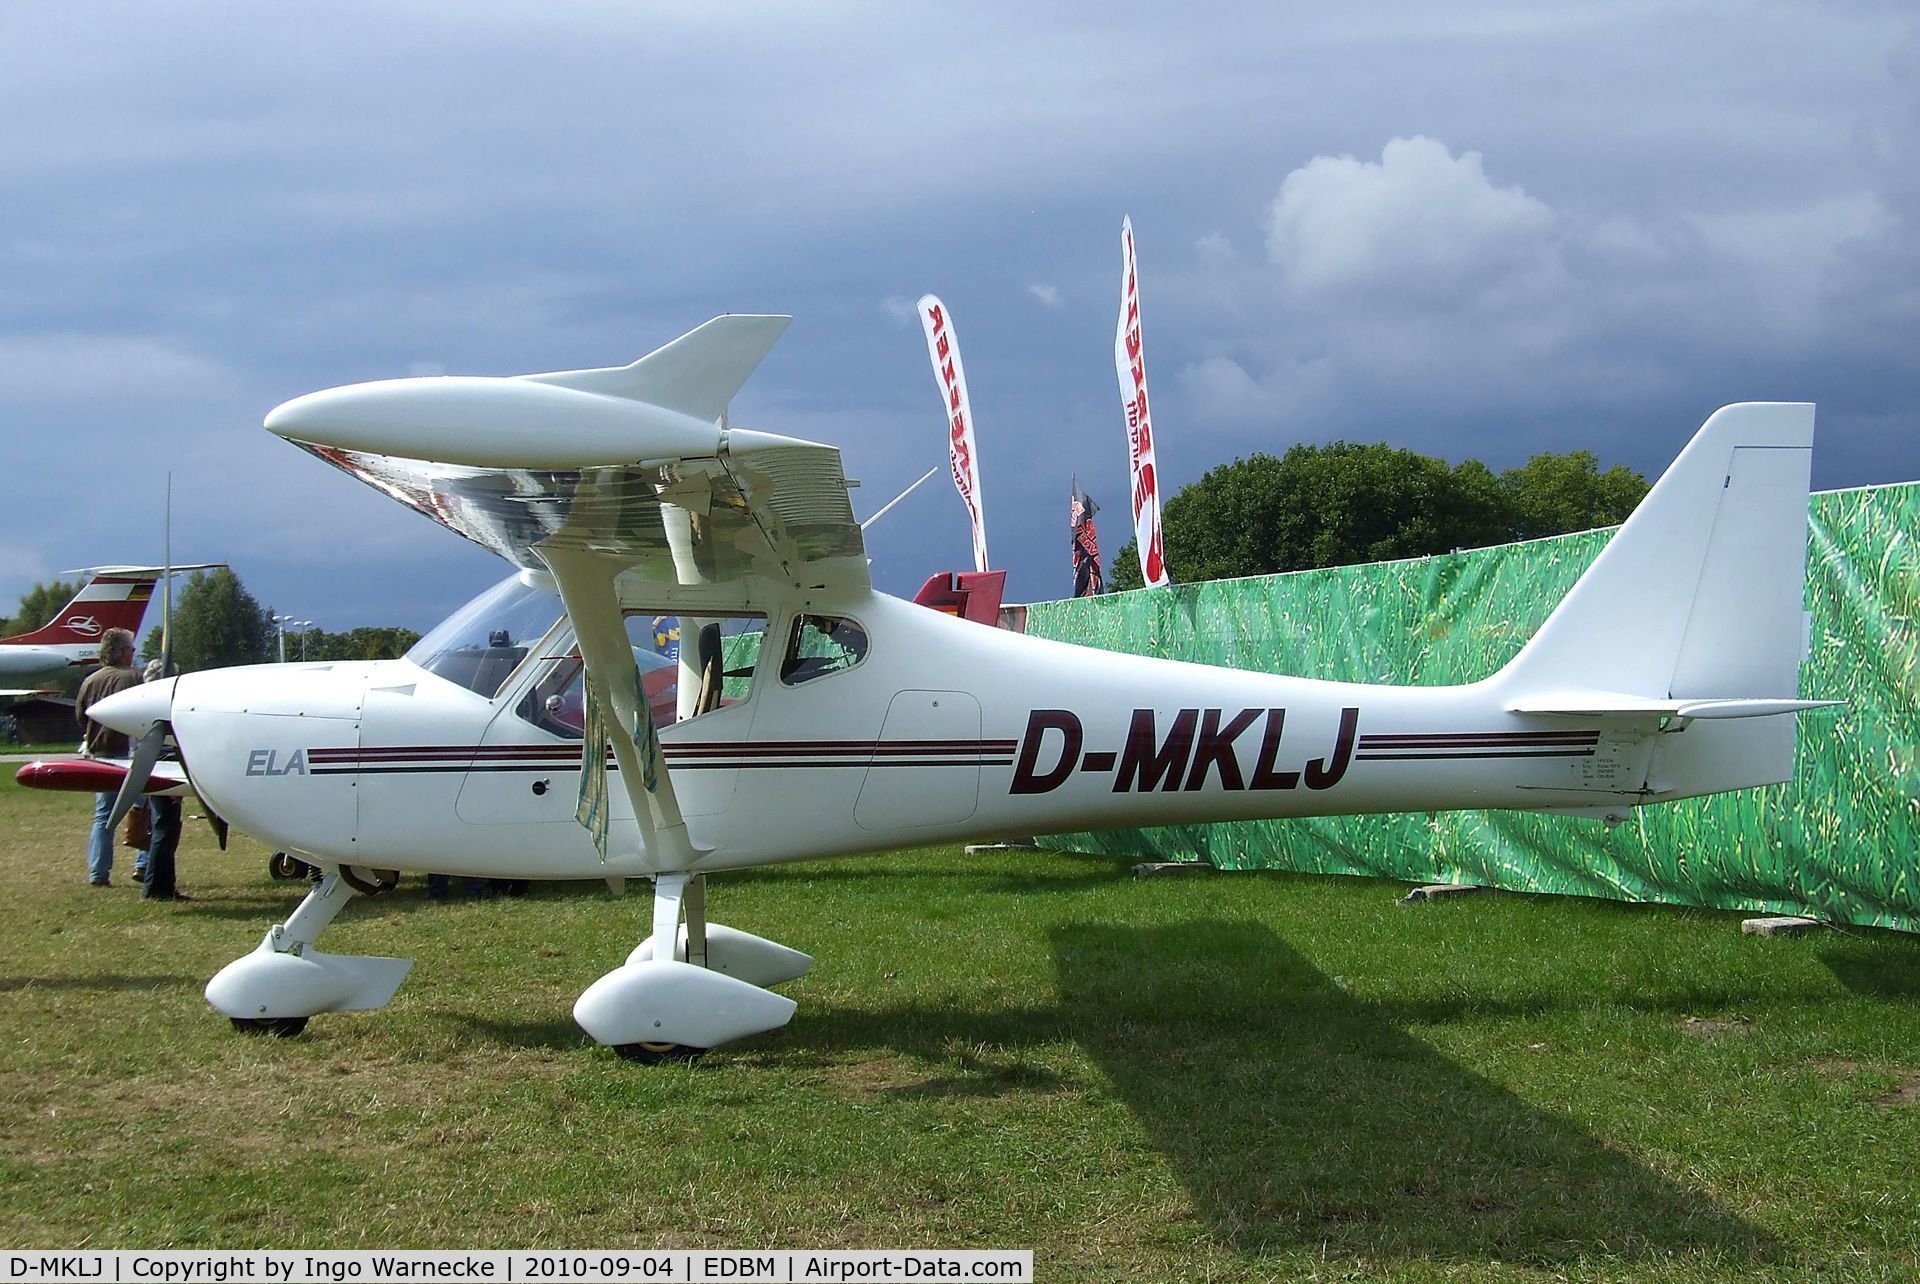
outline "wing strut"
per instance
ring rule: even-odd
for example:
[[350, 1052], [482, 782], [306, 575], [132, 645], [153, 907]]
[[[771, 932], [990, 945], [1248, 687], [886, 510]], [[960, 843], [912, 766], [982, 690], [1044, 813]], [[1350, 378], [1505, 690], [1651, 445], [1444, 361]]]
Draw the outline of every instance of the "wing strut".
[[689, 870], [707, 851], [694, 846], [687, 831], [653, 718], [642, 691], [639, 672], [627, 639], [615, 587], [619, 565], [590, 552], [541, 548], [575, 632], [585, 672], [589, 713], [583, 750], [580, 818], [606, 857], [607, 810], [605, 747], [610, 740], [619, 774], [633, 807], [643, 842], [642, 864], [655, 871]]

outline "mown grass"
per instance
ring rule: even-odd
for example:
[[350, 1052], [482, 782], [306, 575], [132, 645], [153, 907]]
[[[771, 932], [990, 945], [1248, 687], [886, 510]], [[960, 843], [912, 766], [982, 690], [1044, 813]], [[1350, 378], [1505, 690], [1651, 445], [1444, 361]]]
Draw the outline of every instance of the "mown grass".
[[293, 1042], [236, 1037], [199, 997], [205, 979], [293, 906], [298, 887], [268, 882], [257, 844], [222, 855], [195, 824], [181, 855], [182, 904], [142, 904], [133, 886], [85, 888], [80, 855], [89, 797], [33, 794], [0, 782], [0, 1241], [27, 1246], [1032, 1246], [1042, 1279], [1905, 1279], [1920, 1271], [1920, 940], [1874, 933], [1743, 939], [1729, 914], [1502, 895], [1403, 910], [1389, 881], [1256, 873], [1135, 882], [1117, 862], [1022, 851], [973, 857], [948, 849], [721, 876], [710, 889], [714, 917], [815, 953], [793, 1025], [684, 1066], [636, 1067], [591, 1044], [569, 1019], [572, 999], [647, 932], [648, 897], [583, 885], [539, 887], [525, 900], [430, 905], [418, 885], [354, 905], [322, 941], [328, 950], [414, 956], [416, 969], [386, 1012], [320, 1017]]

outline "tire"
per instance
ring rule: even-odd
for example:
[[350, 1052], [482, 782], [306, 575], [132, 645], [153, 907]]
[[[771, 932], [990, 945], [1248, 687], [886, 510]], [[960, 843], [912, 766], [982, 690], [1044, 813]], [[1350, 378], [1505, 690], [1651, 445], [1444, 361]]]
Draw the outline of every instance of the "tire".
[[306, 1016], [292, 1017], [262, 1018], [230, 1018], [233, 1028], [240, 1033], [260, 1037], [292, 1038], [303, 1032], [309, 1020]]
[[710, 1049], [670, 1043], [637, 1042], [614, 1046], [614, 1051], [625, 1060], [647, 1065], [675, 1062], [691, 1064], [700, 1058]]

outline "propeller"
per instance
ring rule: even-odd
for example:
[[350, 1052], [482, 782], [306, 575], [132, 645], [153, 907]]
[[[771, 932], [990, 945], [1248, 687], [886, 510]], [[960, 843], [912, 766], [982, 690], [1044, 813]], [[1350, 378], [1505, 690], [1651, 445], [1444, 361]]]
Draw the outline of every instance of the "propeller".
[[157, 761], [171, 726], [167, 721], [155, 721], [135, 744], [125, 780], [117, 797], [108, 824], [109, 829], [116, 828], [135, 803], [144, 793], [154, 765]]
[[163, 537], [163, 574], [161, 582], [162, 604], [161, 679], [175, 677], [171, 656], [170, 640], [171, 636], [171, 580], [172, 572], [170, 541], [171, 523], [171, 472], [166, 473]]
[[[169, 721], [162, 717], [153, 721], [134, 743], [126, 777], [116, 798], [108, 823], [108, 829], [115, 829], [145, 792], [154, 766], [158, 760], [171, 729]], [[166, 474], [163, 540], [161, 655], [161, 682], [173, 677], [170, 644], [171, 607], [171, 471]], [[172, 690], [169, 685], [167, 705], [171, 703]]]

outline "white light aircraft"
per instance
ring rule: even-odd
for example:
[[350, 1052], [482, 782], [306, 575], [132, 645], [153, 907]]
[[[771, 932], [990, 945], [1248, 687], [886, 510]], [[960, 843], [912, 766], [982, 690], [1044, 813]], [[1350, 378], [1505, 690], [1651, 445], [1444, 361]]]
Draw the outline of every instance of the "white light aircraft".
[[[154, 586], [169, 568], [142, 566], [99, 566], [64, 573], [89, 577], [76, 594], [44, 627], [0, 640], [0, 698], [68, 693], [97, 666], [100, 641], [107, 629], [118, 627], [137, 633]], [[170, 568], [175, 571], [207, 569], [218, 564], [197, 564]]]
[[[315, 940], [349, 900], [410, 870], [521, 878], [651, 878], [654, 933], [577, 1000], [574, 1017], [596, 1039], [638, 1059], [684, 1055], [786, 1024], [796, 1005], [770, 988], [806, 972], [809, 956], [706, 919], [705, 876], [722, 870], [911, 846], [1095, 828], [1399, 810], [1509, 808], [1615, 818], [1635, 806], [1788, 780], [1793, 761], [1798, 694], [1812, 406], [1744, 403], [1715, 412], [1534, 638], [1500, 672], [1468, 686], [1405, 688], [1270, 675], [1085, 649], [982, 626], [875, 592], [836, 448], [726, 425], [725, 407], [785, 327], [786, 317], [723, 316], [626, 367], [500, 378], [416, 378], [332, 388], [280, 405], [267, 428], [505, 558], [518, 569], [392, 662], [252, 667], [191, 674], [119, 693], [95, 708], [101, 721], [140, 738], [127, 788], [170, 731], [200, 797], [237, 826], [320, 867], [325, 877], [290, 916], [207, 985], [207, 999], [243, 1029], [293, 1034], [315, 1013], [383, 1007], [412, 963], [321, 953]], [[654, 655], [651, 632], [663, 615], [679, 619], [678, 658]]]

